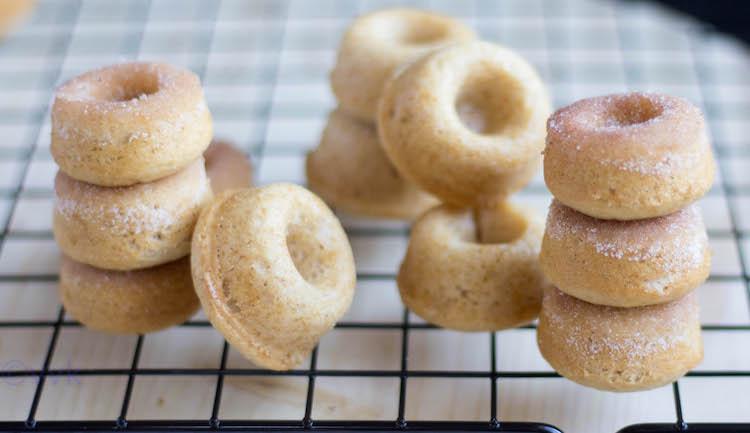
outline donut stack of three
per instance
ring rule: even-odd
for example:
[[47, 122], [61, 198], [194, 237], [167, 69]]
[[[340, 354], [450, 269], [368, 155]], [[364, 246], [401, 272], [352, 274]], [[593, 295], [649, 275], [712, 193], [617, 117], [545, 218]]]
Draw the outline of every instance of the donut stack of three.
[[67, 311], [85, 325], [97, 330], [116, 333], [142, 333], [161, 329], [184, 321], [198, 309], [199, 303], [192, 286], [189, 259], [192, 233], [202, 207], [212, 199], [213, 195], [202, 157], [212, 138], [213, 125], [198, 77], [193, 73], [164, 64], [130, 63], [95, 70], [71, 79], [58, 88], [52, 110], [51, 152], [59, 168], [55, 181], [53, 228], [55, 238], [63, 253], [60, 276], [61, 298]]
[[403, 177], [394, 167], [381, 147], [375, 125], [377, 105], [387, 81], [403, 65], [424, 54], [455, 42], [475, 39], [474, 31], [449, 17], [413, 9], [393, 8], [380, 10], [363, 16], [355, 20], [346, 31], [341, 42], [335, 66], [331, 74], [331, 86], [339, 107], [330, 113], [318, 146], [308, 154], [306, 164], [307, 183], [311, 188], [335, 208], [352, 213], [379, 217], [412, 220], [429, 208], [437, 204], [437, 200]]
[[540, 257], [543, 272], [556, 287], [546, 290], [538, 328], [538, 344], [543, 356], [560, 374], [583, 385], [611, 391], [637, 391], [661, 386], [676, 380], [702, 360], [702, 341], [695, 294], [691, 292], [708, 277], [711, 259], [707, 235], [698, 206], [693, 203], [707, 192], [713, 182], [714, 164], [701, 113], [685, 99], [637, 92], [581, 100], [552, 114], [548, 122], [544, 166], [545, 182], [555, 197], [550, 207]]
[[513, 52], [487, 42], [473, 40], [453, 44], [424, 56], [405, 67], [388, 82], [379, 105], [377, 123], [381, 143], [390, 159], [401, 174], [441, 200], [442, 204], [429, 210], [416, 220], [412, 227], [408, 250], [399, 270], [397, 281], [402, 300], [409, 309], [433, 324], [462, 331], [492, 331], [514, 327], [531, 321], [538, 315], [545, 281], [537, 262], [543, 230], [543, 220], [532, 209], [512, 204], [506, 199], [527, 184], [539, 168], [545, 133], [545, 122], [551, 110], [544, 85], [533, 67]]

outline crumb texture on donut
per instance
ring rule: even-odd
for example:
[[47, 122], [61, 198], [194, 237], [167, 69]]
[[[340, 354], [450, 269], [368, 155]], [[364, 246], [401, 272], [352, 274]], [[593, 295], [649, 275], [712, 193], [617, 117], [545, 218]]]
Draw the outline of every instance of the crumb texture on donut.
[[60, 278], [60, 297], [67, 312], [84, 325], [94, 330], [117, 334], [140, 334], [157, 331], [187, 321], [198, 309], [200, 304], [193, 288], [190, 270], [190, 262], [187, 257], [155, 267], [133, 271], [117, 271], [103, 270], [77, 262], [63, 255], [61, 259]]
[[191, 256], [194, 284], [209, 319], [231, 344], [252, 361], [264, 367], [279, 370], [289, 369], [301, 364], [320, 339], [348, 309], [352, 299], [356, 276], [352, 251], [345, 233], [338, 220], [322, 201], [304, 188], [288, 184], [277, 184], [260, 188], [228, 190], [221, 194], [202, 214], [195, 232]]
[[464, 331], [491, 331], [512, 328], [531, 321], [537, 316], [541, 303], [542, 291], [545, 281], [537, 262], [543, 228], [542, 218], [529, 209], [508, 205], [496, 208], [495, 218], [512, 222], [506, 225], [501, 222], [492, 225], [485, 223], [484, 241], [479, 240], [473, 212], [442, 205], [427, 212], [414, 223], [407, 252], [398, 274], [397, 281], [402, 300], [409, 309], [429, 322], [446, 328]]
[[557, 111], [548, 119], [544, 166], [545, 181], [552, 194], [568, 206], [596, 218], [625, 220], [649, 218], [666, 215], [683, 208], [703, 196], [713, 183], [715, 165], [708, 140], [702, 115], [697, 108], [682, 98], [648, 93], [635, 92], [584, 99]]
[[386, 82], [398, 68], [423, 54], [454, 42], [475, 39], [475, 33], [468, 27], [449, 17], [419, 10], [404, 8], [391, 8], [373, 12], [356, 19], [346, 31], [341, 41], [335, 66], [331, 74], [331, 87], [340, 105], [347, 113], [366, 121], [373, 122], [376, 117], [377, 104]]
[[337, 108], [330, 114], [319, 145], [308, 154], [306, 162], [306, 175], [310, 189], [319, 195], [334, 208], [355, 214], [364, 214], [378, 217], [412, 219], [437, 204], [437, 200], [422, 191], [415, 185], [402, 177], [388, 159], [379, 143], [375, 127], [348, 115]]
[[189, 254], [191, 236], [201, 210], [213, 197], [204, 167], [203, 159], [199, 158], [191, 165], [177, 173], [154, 182], [146, 183], [125, 187], [103, 187], [78, 181], [59, 171], [55, 179], [53, 230], [56, 240], [62, 251], [75, 260], [105, 269], [122, 270], [139, 269], [172, 261]]
[[147, 63], [125, 63], [88, 72], [69, 80], [57, 89], [51, 112], [51, 153], [62, 171], [76, 179], [101, 186], [123, 186], [152, 181], [174, 173], [198, 158], [209, 145], [213, 132], [213, 123], [203, 95], [201, 84], [197, 76], [191, 72], [175, 68], [167, 64]]
[[608, 391], [634, 391], [650, 389], [671, 383], [699, 364], [703, 356], [703, 351], [697, 301], [694, 293], [663, 304], [631, 308], [620, 308], [590, 304], [552, 288], [546, 290], [539, 322], [537, 337], [540, 351], [553, 368], [563, 376], [580, 384]]
[[249, 187], [253, 184], [252, 180], [253, 174], [252, 166], [244, 153], [229, 142], [221, 140], [213, 140], [211, 144], [204, 153], [204, 156], [206, 173], [211, 183], [212, 190], [216, 195], [228, 189], [245, 187]]
[[380, 103], [377, 124], [381, 143], [392, 162], [402, 174], [443, 201], [456, 206], [473, 206], [516, 192], [528, 183], [540, 166], [541, 152], [544, 145], [545, 122], [551, 110], [544, 85], [533, 67], [512, 51], [486, 42], [469, 41], [455, 44], [422, 57], [405, 68], [388, 83]]
[[711, 253], [699, 206], [695, 204], [667, 216], [631, 221], [598, 220], [567, 207], [555, 199], [550, 206], [540, 260], [545, 275], [561, 290], [572, 296], [597, 304], [625, 307], [630, 307], [665, 302], [682, 296], [702, 283], [708, 276], [711, 263]]

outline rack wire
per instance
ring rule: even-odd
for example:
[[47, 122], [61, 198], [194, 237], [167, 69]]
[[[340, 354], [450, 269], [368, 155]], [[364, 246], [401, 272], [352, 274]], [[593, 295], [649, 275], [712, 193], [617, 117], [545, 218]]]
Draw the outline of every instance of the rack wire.
[[[316, 135], [306, 129], [330, 107], [329, 96], [317, 97], [341, 30], [356, 14], [388, 3], [379, 1], [322, 2], [213, 0], [209, 1], [145, 0], [102, 2], [79, 0], [41, 0], [36, 15], [26, 27], [0, 45], [0, 97], [10, 101], [0, 105], [0, 133], [7, 133], [10, 143], [0, 148], [0, 171], [11, 180], [0, 183], [0, 196], [7, 209], [0, 208], [0, 288], [12, 284], [41, 285], [58, 281], [53, 267], [39, 271], [16, 257], [24, 254], [9, 244], [15, 242], [52, 242], [50, 227], [28, 228], [18, 221], [28, 217], [22, 201], [51, 199], [51, 183], [39, 182], [35, 165], [52, 170], [47, 146], [51, 92], [62, 79], [94, 67], [126, 59], [160, 59], [191, 68], [202, 77], [219, 134], [229, 135], [253, 157], [261, 181], [301, 180], [299, 171], [278, 176], [277, 169], [315, 144]], [[71, 375], [71, 369], [55, 367], [53, 360], [63, 329], [81, 327], [58, 306], [54, 316], [46, 320], [0, 320], [0, 331], [16, 329], [50, 329], [40, 368], [2, 369], [3, 382], [35, 378], [35, 388], [23, 420], [0, 421], [1, 431], [194, 431], [201, 430], [252, 431], [310, 430], [325, 431], [450, 431], [561, 432], [545, 423], [509, 421], [497, 408], [504, 384], [519, 379], [559, 379], [553, 370], [502, 369], [497, 358], [500, 348], [497, 333], [487, 333], [488, 357], [486, 370], [409, 368], [410, 337], [415, 331], [446, 332], [420, 321], [404, 309], [400, 321], [343, 321], [336, 329], [387, 330], [400, 333], [398, 369], [343, 369], [318, 367], [319, 349], [314, 350], [306, 368], [282, 372], [229, 366], [230, 346], [223, 340], [219, 364], [213, 368], [140, 366], [146, 336], [137, 336], [127, 367], [76, 368], [77, 377], [120, 377], [126, 380], [117, 417], [88, 420], [38, 420], [38, 412], [48, 381]], [[750, 200], [750, 184], [732, 161], [746, 161], [749, 155], [746, 128], [750, 103], [746, 51], [738, 62], [722, 53], [724, 39], [708, 28], [641, 3], [512, 1], [501, 3], [478, 0], [467, 2], [417, 1], [398, 2], [444, 11], [472, 23], [485, 39], [500, 41], [530, 58], [548, 82], [557, 107], [589, 95], [649, 87], [665, 87], [687, 96], [704, 110], [710, 127], [721, 176], [717, 186], [708, 194], [726, 203], [728, 227], [709, 228], [711, 239], [724, 239], [736, 248], [737, 272], [713, 273], [708, 281], [740, 283], [750, 311], [750, 276], [745, 248], [745, 200]], [[307, 381], [303, 417], [293, 420], [223, 420], [221, 410], [226, 378], [237, 377], [296, 377]], [[325, 420], [314, 416], [316, 381], [322, 378], [365, 378], [397, 380], [396, 419]], [[209, 414], [204, 419], [141, 420], [129, 417], [137, 378], [174, 376], [215, 378]], [[421, 378], [489, 381], [489, 418], [479, 421], [412, 420], [407, 410], [409, 384]], [[629, 426], [621, 432], [750, 432], [750, 423], [688, 423], [679, 385], [690, 378], [750, 378], [750, 364], [692, 372], [671, 387], [675, 413], [671, 422]], [[349, 236], [406, 237], [409, 229], [400, 225], [354, 223], [346, 226]], [[750, 315], [747, 322], [704, 324], [704, 331], [750, 336]], [[652, 79], [651, 60], [663, 56], [677, 58], [677, 78], [668, 74]], [[393, 282], [394, 272], [368, 268], [358, 273], [358, 282]], [[521, 195], [540, 202], [550, 195], [539, 179]], [[207, 320], [195, 319], [180, 326], [184, 328], [209, 328]], [[647, 33], [665, 26], [661, 35], [678, 41], [653, 40]], [[2, 346], [2, 362], [13, 358], [13, 347]], [[750, 402], [736, 406], [750, 415]], [[595, 73], [583, 71], [586, 65], [602, 69]], [[738, 93], [727, 99], [725, 87]], [[243, 100], [249, 87], [255, 94]], [[688, 74], [694, 81], [678, 82]], [[534, 324], [521, 329], [533, 333]]]

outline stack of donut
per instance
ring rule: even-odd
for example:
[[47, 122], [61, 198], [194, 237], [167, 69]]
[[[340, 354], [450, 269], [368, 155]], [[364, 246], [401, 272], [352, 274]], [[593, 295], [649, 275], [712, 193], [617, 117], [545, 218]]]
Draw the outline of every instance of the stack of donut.
[[[53, 223], [54, 236], [63, 253], [60, 274], [61, 299], [68, 313], [87, 326], [100, 331], [129, 334], [150, 332], [183, 322], [197, 311], [199, 302], [193, 289], [189, 257], [192, 233], [202, 208], [213, 198], [203, 155], [212, 140], [213, 124], [198, 77], [193, 73], [164, 64], [128, 63], [92, 71], [71, 79], [58, 88], [52, 110], [51, 152], [60, 169], [56, 175]], [[221, 154], [236, 152], [219, 143], [207, 155], [212, 165], [224, 166], [221, 171], [244, 172], [245, 184], [249, 184], [249, 165], [235, 162], [227, 166], [221, 159], [237, 160], [234, 154], [222, 159]], [[225, 177], [216, 182], [221, 187], [232, 185]]]
[[331, 74], [331, 86], [339, 105], [330, 113], [319, 144], [307, 157], [306, 170], [308, 186], [333, 207], [346, 212], [384, 218], [413, 219], [429, 208], [437, 204], [436, 200], [403, 177], [393, 166], [380, 145], [375, 125], [377, 105], [387, 81], [397, 69], [423, 54], [455, 42], [475, 39], [474, 31], [448, 17], [414, 9], [392, 8], [374, 12], [356, 19], [347, 30], [342, 39], [335, 66]]
[[700, 210], [694, 202], [705, 194], [713, 182], [714, 162], [700, 111], [683, 98], [636, 92], [585, 99], [555, 112], [548, 121], [544, 166], [545, 182], [555, 197], [550, 207], [540, 258], [542, 269], [554, 286], [545, 291], [538, 329], [538, 344], [543, 357], [562, 375], [580, 384], [608, 391], [637, 391], [661, 386], [678, 379], [702, 360], [702, 339], [694, 289], [708, 277], [711, 255]]
[[538, 74], [525, 60], [505, 48], [478, 40], [465, 40], [434, 50], [402, 67], [386, 84], [378, 106], [377, 128], [383, 149], [401, 175], [441, 200], [441, 204], [426, 211], [413, 223], [408, 250], [396, 278], [402, 300], [409, 309], [427, 321], [442, 327], [464, 331], [493, 331], [517, 326], [531, 321], [538, 315], [545, 281], [538, 264], [544, 220], [531, 209], [509, 203], [508, 197], [526, 185], [539, 168], [545, 133], [545, 122], [551, 110], [546, 91]]

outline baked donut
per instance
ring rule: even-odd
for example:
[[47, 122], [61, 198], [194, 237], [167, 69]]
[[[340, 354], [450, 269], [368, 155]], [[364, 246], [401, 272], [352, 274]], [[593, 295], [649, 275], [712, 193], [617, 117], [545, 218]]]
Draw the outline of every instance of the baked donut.
[[192, 164], [175, 174], [153, 182], [124, 187], [103, 187], [78, 181], [59, 171], [55, 179], [55, 188], [53, 223], [54, 236], [61, 250], [74, 260], [104, 269], [129, 270], [153, 266], [175, 260], [189, 254], [192, 233], [202, 208], [212, 199], [212, 192], [205, 172], [203, 159], [199, 158]]
[[67, 312], [84, 325], [94, 330], [117, 334], [141, 334], [156, 331], [185, 322], [198, 310], [200, 304], [193, 288], [190, 270], [190, 261], [187, 257], [155, 267], [132, 271], [120, 271], [104, 270], [77, 262], [63, 255], [60, 266], [60, 297]]
[[414, 222], [408, 248], [397, 277], [397, 282], [401, 297], [407, 308], [429, 322], [442, 327], [463, 331], [492, 331], [515, 327], [533, 320], [539, 313], [543, 287], [546, 283], [538, 264], [538, 255], [544, 226], [542, 218], [530, 209], [505, 203], [495, 208], [498, 221], [494, 226], [495, 233], [483, 233], [484, 237], [492, 236], [492, 244], [478, 240], [476, 223], [472, 211], [443, 205], [430, 210]]
[[399, 174], [388, 159], [380, 145], [375, 127], [348, 115], [339, 108], [330, 113], [319, 145], [308, 154], [306, 162], [306, 171], [308, 186], [334, 208], [355, 214], [362, 214], [379, 217], [407, 219], [413, 219], [426, 210], [438, 204], [437, 200], [422, 191]]
[[392, 8], [377, 11], [360, 17], [354, 21], [344, 34], [340, 46], [335, 66], [331, 74], [331, 86], [340, 106], [350, 114], [368, 122], [375, 122], [377, 104], [386, 82], [396, 69], [406, 62], [425, 53], [453, 42], [474, 39], [476, 34], [468, 27], [449, 17], [415, 9], [401, 8]]
[[470, 41], [455, 44], [422, 57], [393, 77], [386, 87], [379, 107], [378, 126], [381, 143], [394, 164], [403, 175], [445, 202], [458, 206], [472, 206], [513, 193], [527, 184], [539, 167], [544, 140], [545, 121], [551, 110], [546, 91], [537, 73], [525, 60], [509, 50], [487, 42]]
[[33, 0], [2, 0], [0, 3], [0, 40], [33, 10], [35, 3]]
[[124, 186], [156, 180], [178, 171], [200, 157], [211, 141], [213, 130], [212, 119], [205, 102], [200, 81], [194, 73], [165, 64], [145, 63], [126, 63], [92, 71], [69, 80], [57, 89], [52, 111], [51, 153], [61, 170], [73, 178], [93, 184], [105, 186]]
[[304, 361], [322, 336], [334, 326], [351, 304], [356, 278], [353, 255], [346, 235], [338, 220], [322, 200], [303, 188], [289, 184], [276, 184], [258, 188], [227, 190], [202, 212], [193, 237], [191, 258], [194, 284], [207, 316], [215, 328], [248, 359], [262, 366], [276, 370], [291, 369]]
[[630, 308], [621, 308], [590, 304], [552, 288], [546, 289], [537, 330], [537, 342], [542, 355], [559, 374], [579, 384], [607, 391], [638, 391], [659, 387], [675, 381], [701, 362], [703, 355], [703, 350], [696, 295], [691, 293], [681, 298], [662, 304]]
[[629, 307], [661, 303], [681, 297], [702, 283], [708, 276], [711, 263], [711, 253], [699, 206], [695, 204], [667, 216], [631, 221], [598, 220], [571, 209], [554, 199], [550, 205], [540, 257], [542, 269], [549, 280], [563, 292], [592, 303], [612, 306]]
[[230, 143], [222, 140], [213, 140], [204, 155], [206, 173], [211, 183], [212, 191], [216, 194], [232, 188], [248, 187], [252, 186], [252, 167], [245, 154]]
[[703, 116], [698, 109], [683, 98], [649, 93], [634, 92], [585, 99], [563, 108], [553, 114], [548, 121], [546, 147], [544, 153], [544, 175], [546, 184], [553, 195], [566, 205], [588, 215], [602, 219], [631, 220], [667, 215], [685, 207], [703, 196], [713, 184], [715, 165], [706, 133]]

